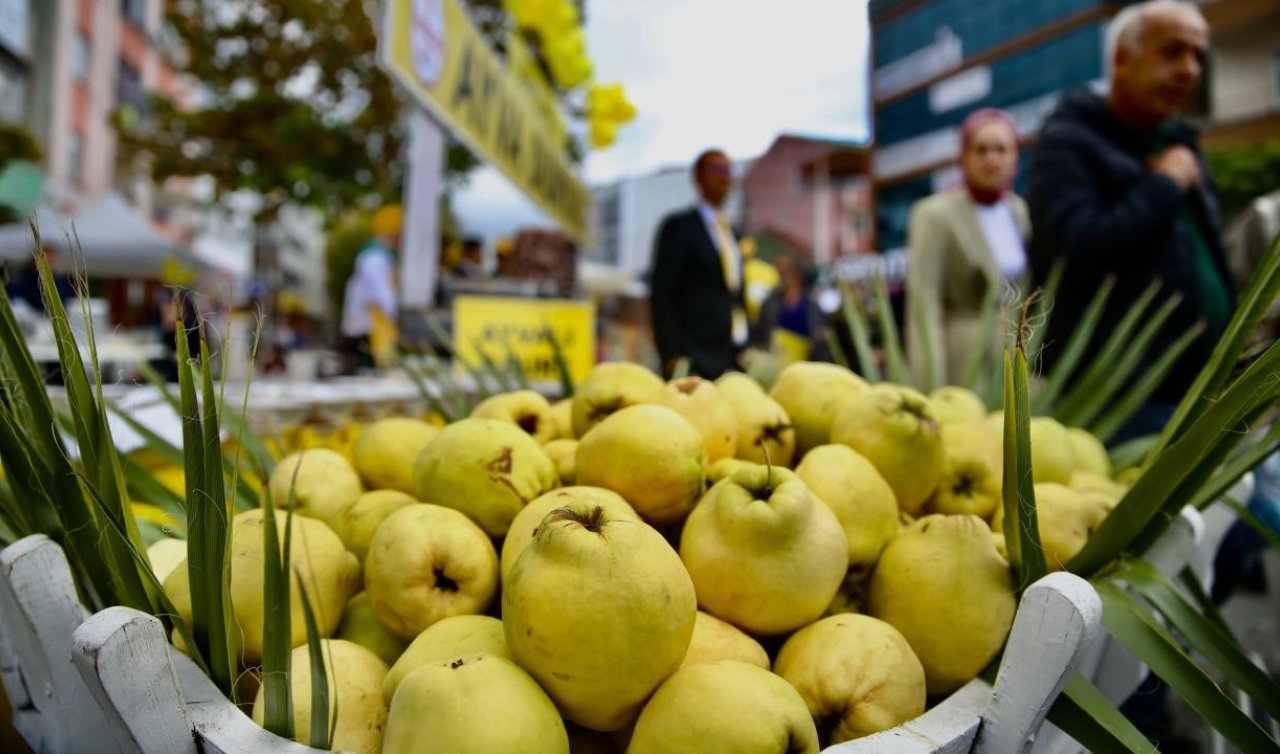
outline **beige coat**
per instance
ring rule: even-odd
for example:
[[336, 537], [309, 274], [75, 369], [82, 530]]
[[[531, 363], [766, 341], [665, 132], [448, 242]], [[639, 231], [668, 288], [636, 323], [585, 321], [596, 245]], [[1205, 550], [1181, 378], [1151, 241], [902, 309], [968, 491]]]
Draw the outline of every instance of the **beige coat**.
[[[906, 336], [911, 374], [916, 385], [962, 384], [982, 327], [981, 309], [989, 287], [1001, 285], [1000, 273], [979, 221], [973, 200], [965, 189], [944, 191], [921, 200], [912, 207], [909, 230], [910, 261], [906, 294]], [[1024, 246], [1029, 238], [1030, 223], [1025, 201], [1020, 197], [1011, 193], [1003, 201], [1007, 202], [1022, 233]], [[986, 336], [990, 347], [996, 351], [1003, 341], [997, 332]], [[933, 344], [931, 365], [922, 338]]]

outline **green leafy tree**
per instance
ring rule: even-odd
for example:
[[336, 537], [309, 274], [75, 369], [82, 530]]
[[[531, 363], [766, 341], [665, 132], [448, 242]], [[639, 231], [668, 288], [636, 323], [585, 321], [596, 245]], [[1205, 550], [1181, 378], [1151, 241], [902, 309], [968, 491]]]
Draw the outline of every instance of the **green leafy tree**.
[[1272, 139], [1260, 145], [1210, 151], [1207, 155], [1216, 188], [1220, 198], [1224, 222], [1228, 222], [1258, 196], [1280, 189], [1280, 139]]
[[[126, 106], [116, 116], [127, 161], [144, 154], [152, 176], [159, 181], [174, 176], [209, 175], [218, 194], [248, 189], [263, 196], [260, 218], [269, 217], [286, 201], [317, 205], [335, 215], [342, 209], [398, 199], [404, 177], [402, 117], [407, 103], [394, 91], [392, 81], [378, 65], [376, 29], [361, 0], [175, 0], [168, 5], [166, 20], [175, 37], [171, 59], [178, 71], [197, 83], [194, 106], [155, 96], [147, 113], [139, 113]], [[445, 168], [455, 186], [476, 163], [465, 149], [452, 144]]]

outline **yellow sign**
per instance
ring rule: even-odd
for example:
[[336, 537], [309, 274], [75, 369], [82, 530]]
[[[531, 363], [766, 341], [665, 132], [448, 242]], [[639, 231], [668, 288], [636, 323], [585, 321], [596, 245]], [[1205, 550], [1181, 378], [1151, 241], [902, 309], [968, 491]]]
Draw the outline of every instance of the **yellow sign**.
[[586, 224], [591, 196], [566, 159], [563, 147], [553, 139], [554, 128], [548, 127], [517, 80], [503, 66], [457, 0], [387, 0], [379, 43], [381, 61], [403, 87], [449, 131], [485, 160], [496, 166], [582, 246], [589, 242]]
[[454, 301], [453, 339], [460, 359], [479, 368], [481, 351], [499, 366], [508, 362], [508, 349], [519, 361], [529, 382], [558, 381], [559, 375], [549, 331], [558, 341], [574, 383], [581, 382], [595, 363], [595, 311], [592, 302], [582, 301], [471, 296], [459, 296]]

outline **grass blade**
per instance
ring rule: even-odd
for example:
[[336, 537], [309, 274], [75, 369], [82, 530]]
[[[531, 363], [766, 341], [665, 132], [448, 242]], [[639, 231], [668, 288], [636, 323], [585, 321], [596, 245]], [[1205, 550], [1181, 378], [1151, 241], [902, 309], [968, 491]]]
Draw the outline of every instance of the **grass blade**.
[[[425, 374], [409, 359], [401, 359], [399, 364], [427, 405], [429, 410], [439, 415], [447, 423], [454, 421], [456, 417], [442, 399], [433, 392], [432, 385], [428, 384]], [[419, 354], [419, 358], [426, 359], [423, 355]], [[435, 390], [440, 390], [439, 386], [435, 385]], [[421, 366], [425, 371], [425, 363]]]
[[1157, 751], [1156, 747], [1087, 679], [1077, 671], [1068, 676], [1062, 692], [1049, 711], [1047, 719], [1091, 752], [1130, 752], [1136, 754], [1146, 754]]
[[[1094, 391], [1083, 396], [1078, 415], [1073, 418], [1076, 426], [1088, 426], [1129, 381], [1135, 369], [1149, 356], [1148, 352], [1153, 340], [1181, 300], [1181, 296], [1174, 295], [1168, 298], [1155, 313], [1145, 323], [1133, 340], [1126, 344], [1120, 357], [1111, 368], [1109, 378]], [[1196, 325], [1188, 330], [1199, 333], [1202, 326]]]
[[1164, 616], [1169, 625], [1194, 649], [1202, 655], [1232, 683], [1261, 705], [1273, 719], [1280, 720], [1280, 686], [1248, 658], [1234, 637], [1222, 631], [1188, 602], [1154, 566], [1142, 561], [1134, 561], [1121, 577]]
[[[428, 326], [449, 352], [452, 363], [459, 365], [465, 370], [473, 382], [476, 390], [482, 400], [494, 394], [484, 381], [481, 371], [468, 361], [462, 357], [456, 346], [455, 340], [439, 321], [434, 317], [425, 317]], [[462, 413], [463, 417], [470, 412], [470, 405], [467, 410]], [[477, 349], [481, 355], [484, 352]]]
[[1160, 452], [1192, 427], [1201, 414], [1210, 408], [1212, 400], [1227, 382], [1241, 355], [1256, 332], [1263, 317], [1280, 292], [1280, 234], [1272, 242], [1259, 267], [1255, 270], [1234, 314], [1207, 363], [1181, 401], [1148, 458], [1148, 466]]
[[[1120, 360], [1140, 323], [1144, 321], [1148, 309], [1160, 291], [1161, 281], [1152, 282], [1130, 306], [1089, 363], [1088, 367], [1073, 384], [1069, 392], [1056, 404], [1054, 414], [1059, 421], [1070, 426], [1078, 426], [1078, 416], [1092, 392], [1104, 389], [1110, 380], [1111, 369]], [[1086, 330], [1089, 337], [1094, 335], [1096, 324]]]
[[204, 479], [210, 512], [206, 519], [207, 552], [213, 557], [206, 572], [210, 589], [211, 662], [217, 673], [225, 663], [233, 692], [238, 653], [236, 647], [238, 633], [230, 598], [230, 511], [224, 483], [223, 466], [224, 459], [220, 440], [219, 403], [215, 391], [206, 340], [201, 332], [199, 362], [203, 395], [202, 406]]
[[881, 275], [871, 275], [872, 289], [885, 357], [886, 373], [890, 381], [900, 384], [909, 384], [910, 380], [897, 323], [893, 313], [885, 280]]
[[1185, 566], [1179, 574], [1179, 582], [1184, 590], [1194, 601], [1203, 616], [1214, 624], [1225, 635], [1237, 641], [1233, 631], [1210, 596], [1204, 591], [1204, 587], [1199, 577], [1190, 566]]
[[181, 524], [181, 528], [175, 530], [174, 536], [185, 538], [186, 509], [184, 499], [157, 479], [146, 467], [126, 457], [122, 459], [125, 480], [132, 497], [156, 506], [170, 515]]
[[1213, 727], [1244, 752], [1280, 752], [1280, 746], [1263, 731], [1255, 721], [1234, 704], [1194, 661], [1187, 656], [1167, 632], [1142, 605], [1114, 584], [1103, 582], [1095, 585], [1103, 601], [1103, 620], [1109, 631], [1142, 662], [1146, 664], [1184, 700], [1204, 716]]
[[1204, 324], [1198, 324], [1187, 331], [1169, 347], [1162, 352], [1151, 366], [1145, 369], [1142, 375], [1130, 388], [1104, 415], [1091, 425], [1090, 430], [1097, 438], [1105, 443], [1118, 432], [1137, 410], [1147, 403], [1181, 356], [1194, 342], [1204, 329]]
[[1032, 410], [1038, 414], [1045, 414], [1055, 405], [1069, 378], [1074, 375], [1087, 348], [1090, 340], [1094, 335], [1099, 321], [1115, 285], [1115, 278], [1109, 275], [1097, 290], [1082, 315], [1079, 326], [1074, 329], [1049, 375], [1037, 392]]
[[849, 330], [862, 375], [866, 380], [873, 383], [881, 381], [882, 375], [870, 344], [869, 329], [865, 315], [855, 296], [854, 288], [848, 282], [840, 285], [842, 311]]
[[1009, 560], [1019, 578], [1019, 591], [1036, 581], [1047, 572], [1042, 546], [1040, 541], [1031, 462], [1029, 381], [1025, 354], [1019, 349], [1010, 356], [1006, 351], [1005, 364], [1005, 382], [1003, 488], [1004, 521], [1003, 528]]
[[329, 681], [325, 663], [324, 650], [311, 602], [299, 571], [297, 574], [299, 594], [301, 599], [307, 632], [311, 678], [311, 710], [309, 739], [311, 747], [326, 750], [330, 749], [332, 738], [332, 727], [337, 718], [336, 697], [331, 709], [330, 698]]

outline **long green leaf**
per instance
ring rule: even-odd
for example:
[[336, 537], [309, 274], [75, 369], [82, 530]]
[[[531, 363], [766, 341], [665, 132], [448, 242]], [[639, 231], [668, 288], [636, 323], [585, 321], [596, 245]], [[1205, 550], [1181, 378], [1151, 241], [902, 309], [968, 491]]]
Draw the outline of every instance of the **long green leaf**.
[[834, 363], [847, 369], [851, 368], [850, 362], [841, 345], [838, 337], [832, 328], [827, 328], [824, 335], [827, 346]]
[[[79, 458], [90, 484], [95, 486], [104, 503], [103, 510], [105, 515], [120, 523], [134, 545], [141, 545], [141, 538], [130, 510], [126, 488], [101, 397], [101, 379], [98, 373], [92, 323], [88, 315], [85, 291], [81, 289], [79, 299], [85, 324], [85, 336], [98, 390], [90, 384], [88, 372], [46, 259], [42, 255], [38, 261], [41, 289], [59, 353], [59, 359], [75, 426]], [[154, 613], [154, 595], [149, 592], [123, 542], [108, 537], [105, 542], [94, 545], [103, 551], [113, 595], [118, 604]], [[89, 508], [81, 493], [73, 505]], [[86, 510], [90, 519], [101, 518]]]
[[505, 367], [507, 371], [511, 376], [514, 381], [515, 387], [523, 390], [527, 390], [531, 389], [528, 377], [521, 361], [515, 352], [512, 346], [509, 337], [504, 342], [504, 348], [506, 356]]
[[[1071, 418], [1075, 426], [1088, 426], [1129, 382], [1132, 374], [1148, 357], [1148, 350], [1155, 337], [1181, 301], [1181, 296], [1174, 295], [1166, 299], [1159, 309], [1145, 322], [1136, 336], [1128, 343], [1116, 362], [1112, 365], [1108, 379], [1094, 391], [1083, 396], [1078, 414]], [[1195, 325], [1190, 330], [1199, 331], [1201, 326]]]
[[1042, 577], [1047, 571], [1039, 535], [1038, 518], [1033, 482], [1030, 431], [1030, 415], [1029, 380], [1025, 354], [1019, 348], [1011, 355], [1005, 354], [1005, 382], [1003, 488], [1004, 523], [1003, 531], [1010, 562], [1019, 578], [1019, 591]]
[[488, 353], [479, 337], [472, 340], [472, 345], [480, 360], [483, 371], [497, 388], [496, 392], [509, 392], [513, 389], [512, 384], [505, 373]]
[[1108, 276], [1097, 290], [1081, 317], [1079, 325], [1072, 332], [1046, 380], [1042, 384], [1036, 394], [1032, 409], [1034, 413], [1042, 414], [1048, 411], [1057, 401], [1068, 380], [1076, 371], [1091, 339], [1094, 335], [1099, 321], [1115, 284], [1115, 277]]
[[853, 286], [847, 283], [841, 283], [841, 302], [843, 314], [848, 327], [862, 374], [866, 380], [873, 383], [881, 381], [882, 374], [871, 347], [867, 320], [856, 298]]
[[[923, 296], [907, 295], [907, 303], [910, 308], [909, 322], [915, 326], [908, 335], [918, 346], [918, 352], [924, 361], [921, 365], [912, 364], [912, 373], [923, 374], [923, 382], [913, 385], [917, 389], [928, 394], [939, 386], [939, 377], [937, 373], [937, 355], [935, 351], [935, 344], [929, 334], [927, 308], [933, 304]], [[970, 362], [977, 362], [980, 352], [975, 348]], [[985, 334], [984, 328], [979, 328], [980, 335]], [[965, 387], [973, 387], [966, 382]], [[941, 379], [946, 380], [944, 375]]]
[[564, 349], [559, 337], [550, 323], [548, 318], [544, 322], [544, 333], [552, 349], [553, 362], [556, 366], [561, 388], [561, 398], [572, 398], [575, 391], [575, 386]]
[[[115, 405], [108, 402], [108, 410], [121, 419], [144, 440], [147, 446], [167, 462], [182, 467], [186, 461], [182, 449], [174, 445]], [[223, 455], [218, 459], [224, 479], [232, 479], [238, 508], [247, 509], [258, 507], [257, 494], [246, 480], [236, 478], [238, 470], [234, 459]]]
[[977, 340], [974, 344], [962, 381], [963, 386], [976, 391], [980, 375], [991, 372], [992, 353], [1002, 353], [1002, 350], [993, 349], [990, 340], [991, 335], [997, 332], [1001, 311], [999, 286], [988, 286], [980, 308], [980, 320]]
[[198, 381], [188, 345], [186, 327], [179, 322], [175, 336], [184, 440], [184, 471], [186, 486], [188, 521], [188, 571], [192, 613], [192, 633], [196, 644], [191, 649], [205, 658], [210, 671], [210, 679], [230, 698], [235, 675], [234, 657], [226, 646], [222, 594], [224, 563], [222, 543], [216, 534], [219, 524], [214, 520], [224, 516], [220, 503], [210, 497], [207, 477], [212, 472], [205, 464], [205, 429], [197, 394]]
[[1280, 292], [1280, 234], [1272, 242], [1260, 265], [1255, 270], [1234, 314], [1207, 363], [1181, 401], [1148, 458], [1149, 466], [1161, 451], [1193, 426], [1198, 417], [1213, 405], [1213, 399], [1227, 382], [1240, 357], [1258, 329], [1260, 322]]
[[1247, 506], [1227, 498], [1223, 498], [1223, 502], [1234, 510], [1243, 522], [1265, 539], [1270, 547], [1280, 549], [1280, 536], [1275, 533], [1271, 527], [1257, 517]]
[[[437, 396], [428, 383], [427, 378], [419, 366], [409, 359], [400, 359], [400, 365], [430, 410], [438, 414], [448, 423], [454, 421], [456, 417], [440, 396]], [[435, 385], [435, 390], [440, 390], [439, 385]]]
[[[491, 396], [493, 392], [484, 380], [482, 371], [461, 356], [454, 339], [443, 325], [434, 317], [429, 316], [424, 318], [429, 327], [440, 341], [448, 350], [453, 363], [461, 366], [471, 379], [479, 396], [483, 399]], [[465, 416], [470, 411], [469, 409], [461, 414]], [[477, 348], [478, 352], [483, 355], [483, 351]]]
[[1139, 437], [1127, 441], [1110, 450], [1109, 457], [1113, 471], [1117, 473], [1136, 466], [1141, 463], [1149, 450], [1159, 438], [1153, 434]]
[[[1197, 324], [1181, 336], [1172, 344], [1162, 352], [1125, 393], [1106, 413], [1089, 427], [1089, 431], [1105, 443], [1119, 431], [1138, 409], [1147, 404], [1185, 351], [1190, 347], [1203, 331], [1203, 324]], [[1152, 437], [1152, 446], [1158, 438]]]
[[679, 357], [673, 369], [671, 378], [673, 381], [683, 379], [689, 375], [691, 367], [691, 363], [688, 357]]
[[1176, 442], [1165, 448], [1093, 534], [1069, 565], [1072, 572], [1089, 577], [1124, 553], [1141, 554], [1163, 531], [1181, 508], [1191, 501], [1198, 489], [1193, 485], [1183, 485], [1187, 480], [1207, 479], [1225, 458], [1225, 451], [1235, 447], [1244, 437], [1239, 431], [1241, 423], [1265, 408], [1280, 396], [1280, 385], [1273, 377], [1280, 368], [1280, 344], [1274, 344], [1217, 399]]
[[1157, 751], [1156, 747], [1087, 679], [1078, 672], [1073, 672], [1064, 685], [1062, 693], [1054, 703], [1048, 714], [1049, 721], [1066, 733], [1091, 752], [1130, 752], [1136, 754], [1146, 754]]
[[[290, 679], [292, 643], [290, 577], [291, 570], [289, 566], [291, 543], [288, 531], [291, 521], [294, 497], [292, 482], [287, 503], [285, 545], [282, 552], [275, 518], [276, 514], [268, 490], [264, 489], [263, 504], [264, 568], [263, 665], [262, 676], [264, 707], [264, 728], [283, 738], [291, 739], [295, 736], [293, 704]], [[295, 481], [300, 464], [294, 470]]]
[[1190, 596], [1204, 617], [1212, 622], [1221, 632], [1234, 640], [1238, 640], [1218, 608], [1204, 588], [1199, 576], [1191, 566], [1184, 566], [1179, 575], [1179, 583], [1186, 594]]
[[1044, 287], [1036, 292], [1029, 322], [1032, 326], [1026, 336], [1024, 348], [1031, 362], [1038, 360], [1042, 343], [1047, 329], [1046, 325], [1053, 309], [1065, 269], [1065, 259], [1059, 258], [1054, 262], [1046, 279]]
[[31, 534], [36, 533], [32, 523], [27, 514], [26, 507], [19, 504], [7, 480], [0, 476], [0, 523], [4, 528], [3, 537], [6, 545]]
[[889, 380], [899, 384], [908, 384], [910, 380], [897, 323], [890, 303], [887, 285], [883, 277], [879, 275], [872, 275], [872, 288], [885, 356], [886, 373]]
[[[1105, 388], [1110, 381], [1110, 373], [1115, 364], [1127, 350], [1136, 330], [1147, 318], [1148, 310], [1160, 291], [1161, 284], [1158, 280], [1152, 282], [1129, 307], [1093, 357], [1084, 371], [1074, 383], [1069, 391], [1055, 406], [1054, 415], [1059, 421], [1070, 426], [1078, 426], [1077, 416], [1083, 411], [1083, 405], [1095, 391]], [[1090, 338], [1094, 333], [1095, 326], [1089, 328]]]
[[1159, 611], [1180, 636], [1217, 668], [1230, 681], [1260, 704], [1273, 719], [1280, 720], [1280, 686], [1248, 658], [1236, 640], [1228, 634], [1223, 632], [1189, 603], [1155, 567], [1143, 561], [1135, 561], [1119, 576], [1134, 588], [1142, 597]]
[[1184, 700], [1204, 716], [1209, 723], [1235, 745], [1247, 752], [1280, 752], [1280, 744], [1273, 740], [1246, 714], [1187, 656], [1173, 639], [1145, 608], [1121, 589], [1109, 582], [1095, 584], [1104, 606], [1103, 620], [1109, 631], [1142, 662], [1146, 664]]
[[231, 605], [230, 592], [230, 559], [231, 555], [230, 526], [231, 509], [227, 500], [222, 467], [224, 459], [220, 439], [219, 402], [215, 391], [206, 340], [201, 334], [199, 360], [202, 388], [203, 459], [206, 499], [210, 509], [206, 521], [207, 553], [214, 559], [208, 564], [206, 573], [210, 590], [209, 598], [211, 633], [211, 661], [217, 674], [225, 664], [228, 672], [227, 679], [233, 694], [238, 654], [236, 646], [239, 632]]
[[307, 632], [311, 677], [311, 711], [309, 740], [312, 747], [326, 750], [330, 749], [332, 738], [332, 721], [337, 721], [336, 697], [331, 710], [330, 700], [329, 681], [325, 666], [324, 647], [310, 600], [300, 572], [297, 574], [299, 595], [301, 599]]
[[146, 467], [129, 458], [122, 458], [125, 479], [132, 496], [140, 501], [152, 504], [169, 514], [178, 522], [180, 528], [169, 535], [185, 538], [186, 526], [185, 499], [159, 481]]
[[1264, 437], [1225, 464], [1212, 480], [1201, 488], [1190, 504], [1201, 511], [1222, 497], [1242, 478], [1280, 448], [1280, 423], [1273, 423]]

